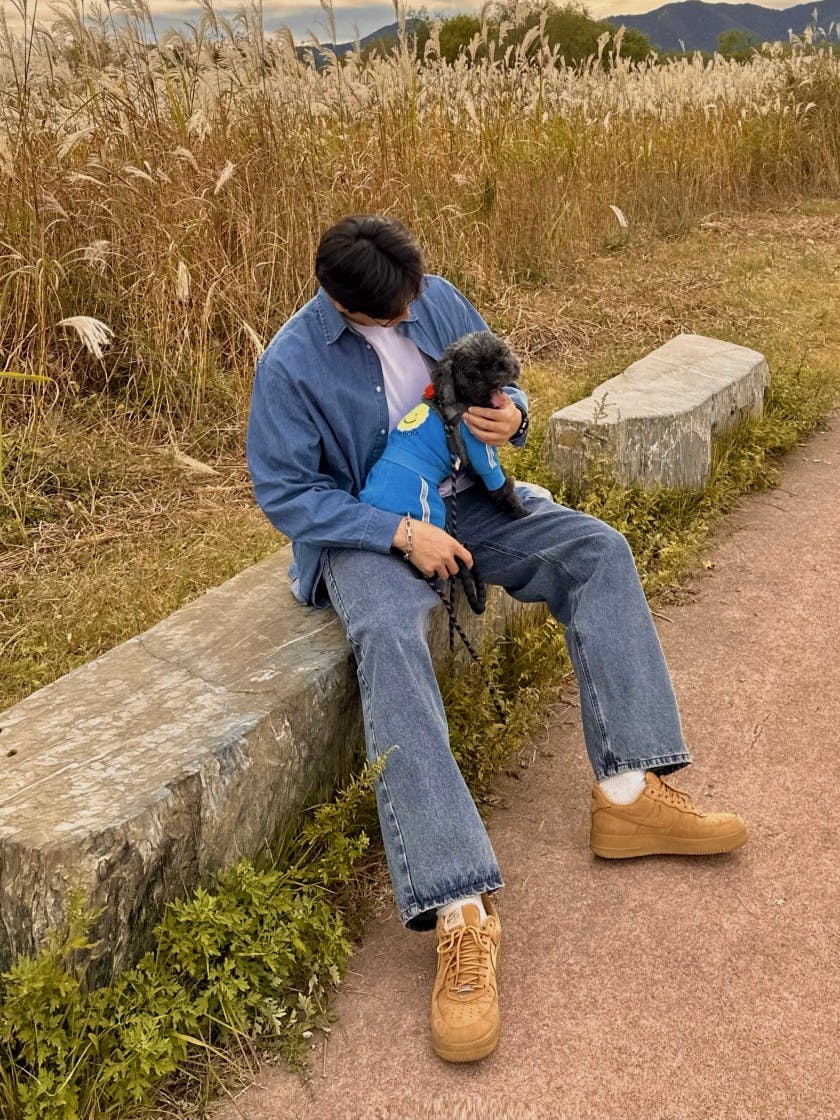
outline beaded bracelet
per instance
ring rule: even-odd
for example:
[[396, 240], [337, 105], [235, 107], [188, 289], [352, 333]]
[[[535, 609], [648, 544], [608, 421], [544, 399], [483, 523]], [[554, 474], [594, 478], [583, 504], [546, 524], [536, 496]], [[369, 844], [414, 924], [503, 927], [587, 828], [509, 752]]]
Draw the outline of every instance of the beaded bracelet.
[[406, 535], [406, 547], [402, 554], [405, 561], [409, 561], [413, 545], [412, 536], [412, 525], [410, 512], [405, 515]]

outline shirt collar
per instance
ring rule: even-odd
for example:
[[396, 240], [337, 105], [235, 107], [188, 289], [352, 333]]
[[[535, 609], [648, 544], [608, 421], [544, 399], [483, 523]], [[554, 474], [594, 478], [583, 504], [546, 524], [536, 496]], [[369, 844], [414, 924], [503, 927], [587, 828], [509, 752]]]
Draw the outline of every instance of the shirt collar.
[[348, 322], [335, 306], [323, 287], [319, 287], [316, 297], [316, 306], [318, 314], [324, 332], [326, 344], [333, 344], [349, 326]]

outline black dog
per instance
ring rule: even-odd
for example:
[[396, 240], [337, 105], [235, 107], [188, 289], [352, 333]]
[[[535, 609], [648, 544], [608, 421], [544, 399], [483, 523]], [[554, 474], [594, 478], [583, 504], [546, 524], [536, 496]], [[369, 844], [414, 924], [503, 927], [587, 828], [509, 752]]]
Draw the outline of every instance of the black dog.
[[472, 436], [462, 418], [469, 406], [492, 408], [501, 404], [503, 386], [516, 382], [520, 372], [519, 362], [505, 343], [490, 332], [471, 332], [446, 348], [431, 370], [432, 383], [424, 401], [403, 418], [392, 432], [382, 457], [374, 464], [359, 499], [381, 508], [446, 527], [446, 511], [437, 486], [451, 474], [453, 455], [483, 484], [495, 506], [513, 518], [525, 517], [529, 512], [515, 493], [513, 481], [505, 473], [498, 460], [496, 449]]
[[[488, 330], [467, 334], [446, 348], [432, 370], [432, 383], [435, 394], [436, 410], [445, 424], [451, 428], [451, 435], [460, 457], [466, 466], [472, 466], [472, 460], [463, 442], [462, 417], [470, 406], [490, 408], [501, 404], [503, 386], [517, 383], [521, 370], [520, 363], [504, 341]], [[488, 494], [498, 508], [517, 520], [530, 513], [516, 494], [513, 481], [498, 464], [505, 480], [500, 488], [488, 490]]]

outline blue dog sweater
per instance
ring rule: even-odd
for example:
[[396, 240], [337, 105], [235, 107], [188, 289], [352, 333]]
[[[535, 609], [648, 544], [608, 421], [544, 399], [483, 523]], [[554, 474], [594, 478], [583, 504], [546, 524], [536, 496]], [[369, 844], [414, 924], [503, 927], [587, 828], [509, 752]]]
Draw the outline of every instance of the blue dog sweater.
[[[445, 528], [446, 514], [444, 503], [438, 492], [438, 485], [451, 474], [452, 464], [443, 423], [439, 415], [424, 401], [406, 415], [391, 432], [382, 455], [373, 466], [359, 495], [359, 500], [382, 510], [405, 515]], [[488, 490], [496, 490], [504, 484], [505, 476], [497, 457], [496, 448], [477, 439], [461, 420], [460, 430], [469, 459], [469, 466], [484, 482]]]

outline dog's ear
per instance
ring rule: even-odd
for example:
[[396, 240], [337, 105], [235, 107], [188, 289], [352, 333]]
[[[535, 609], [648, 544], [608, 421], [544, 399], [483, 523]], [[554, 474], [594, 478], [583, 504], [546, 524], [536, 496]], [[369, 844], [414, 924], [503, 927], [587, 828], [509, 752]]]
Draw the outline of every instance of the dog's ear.
[[455, 411], [457, 406], [453, 375], [453, 358], [448, 355], [442, 357], [436, 364], [432, 373], [432, 382], [434, 386], [436, 397], [445, 415]]

